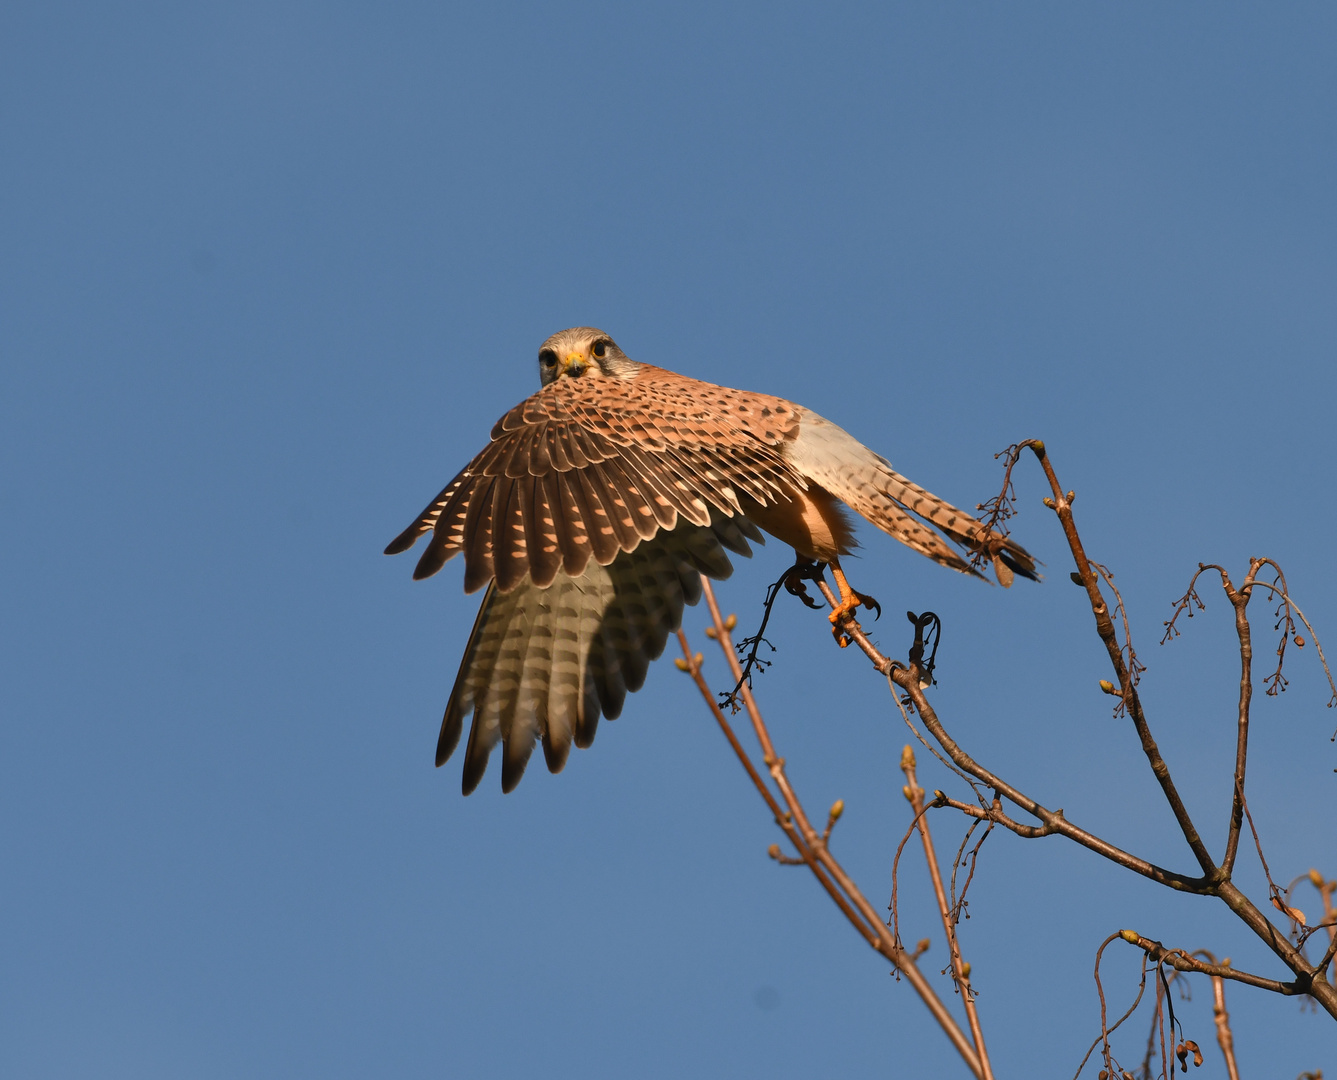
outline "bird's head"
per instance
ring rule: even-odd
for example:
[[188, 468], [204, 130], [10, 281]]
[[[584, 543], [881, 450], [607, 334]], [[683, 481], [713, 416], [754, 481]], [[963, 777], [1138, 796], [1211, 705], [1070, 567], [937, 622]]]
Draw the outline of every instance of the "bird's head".
[[604, 331], [588, 327], [579, 327], [561, 331], [551, 336], [541, 346], [538, 357], [541, 382], [543, 386], [548, 386], [560, 378], [632, 378], [640, 365], [629, 359]]

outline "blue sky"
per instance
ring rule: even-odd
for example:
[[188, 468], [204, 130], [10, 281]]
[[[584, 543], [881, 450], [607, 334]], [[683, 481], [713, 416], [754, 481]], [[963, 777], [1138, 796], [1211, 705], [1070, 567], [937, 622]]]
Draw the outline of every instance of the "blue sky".
[[[1331, 573], [1337, 316], [1337, 17], [1324, 5], [345, 5], [51, 5], [11, 8], [0, 43], [0, 652], [1, 1072], [20, 1077], [965, 1075], [904, 984], [844, 924], [810, 877], [765, 858], [776, 831], [687, 682], [668, 663], [558, 778], [537, 767], [504, 799], [495, 774], [463, 800], [457, 763], [432, 768], [438, 720], [474, 613], [457, 561], [426, 584], [379, 551], [482, 444], [495, 417], [537, 387], [536, 346], [565, 325], [601, 325], [636, 359], [797, 400], [843, 425], [932, 491], [969, 506], [997, 490], [996, 451], [1025, 436], [1045, 438], [1094, 557], [1112, 567], [1128, 601], [1151, 722], [1192, 810], [1217, 848], [1228, 816], [1236, 655], [1221, 593], [1173, 647], [1154, 644], [1197, 562], [1278, 558], [1300, 603], [1337, 650], [1337, 593]], [[935, 701], [947, 725], [982, 762], [1112, 840], [1177, 869], [1192, 865], [1131, 735], [1094, 684], [1108, 673], [1034, 465], [1023, 465], [1016, 536], [1049, 565], [1046, 582], [1005, 591], [953, 576], [869, 529], [850, 576], [888, 609], [877, 638], [904, 653], [903, 609], [939, 611], [946, 625]], [[1061, 843], [996, 837], [985, 847], [962, 937], [999, 1074], [1069, 1075], [1099, 1027], [1091, 965], [1100, 940], [1123, 926], [1281, 978], [1281, 969], [1210, 902], [1167, 895]], [[880, 907], [907, 815], [897, 763], [907, 736], [875, 675], [831, 644], [822, 618], [787, 603], [771, 625], [780, 650], [757, 688], [793, 781], [813, 811], [846, 799], [834, 849]], [[1336, 872], [1334, 715], [1312, 649], [1289, 658], [1290, 691], [1257, 701], [1249, 792], [1275, 877]], [[1337, 1070], [1331, 1022], [1235, 988], [1229, 999], [1244, 1074]], [[746, 626], [789, 553], [772, 543], [719, 591]], [[947, 963], [921, 869], [905, 867], [903, 933], [934, 940], [925, 971]], [[1199, 984], [1185, 1022], [1213, 1057], [1209, 990]], [[1133, 991], [1128, 952], [1110, 959], [1112, 998]], [[1271, 654], [1271, 620], [1257, 604], [1259, 674]], [[1261, 901], [1261, 874], [1246, 854], [1240, 881]], [[947, 858], [961, 830], [937, 817]], [[926, 788], [950, 778], [922, 763]]]

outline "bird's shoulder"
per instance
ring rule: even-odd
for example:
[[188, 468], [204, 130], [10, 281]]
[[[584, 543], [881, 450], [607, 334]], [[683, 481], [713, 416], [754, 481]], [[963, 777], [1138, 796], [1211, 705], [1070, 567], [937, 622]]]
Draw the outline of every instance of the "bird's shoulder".
[[717, 385], [643, 363], [632, 378], [560, 378], [517, 405], [499, 420], [492, 431], [493, 440], [504, 440], [534, 426], [574, 426], [622, 445], [635, 443], [651, 450], [669, 444], [709, 445], [744, 438], [773, 446], [792, 439], [798, 434], [801, 409], [780, 397]]

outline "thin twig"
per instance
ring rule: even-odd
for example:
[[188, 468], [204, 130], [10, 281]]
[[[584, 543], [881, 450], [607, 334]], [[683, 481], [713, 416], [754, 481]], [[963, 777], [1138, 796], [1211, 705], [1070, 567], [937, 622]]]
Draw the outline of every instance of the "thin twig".
[[992, 1080], [993, 1076], [975, 1003], [975, 995], [970, 982], [970, 967], [962, 958], [956, 931], [956, 921], [949, 906], [931, 837], [923, 799], [924, 792], [917, 783], [916, 764], [912, 747], [907, 745], [902, 752], [900, 765], [907, 781], [904, 793], [915, 813], [915, 825], [921, 835], [928, 869], [950, 953], [953, 976], [961, 991], [961, 996], [985, 1080]]
[[970, 866], [959, 895], [956, 890], [956, 877], [962, 861], [965, 848], [975, 830], [981, 822], [977, 819], [973, 821], [964, 835], [960, 846], [954, 859], [951, 880], [952, 913], [954, 921], [959, 923], [962, 918], [970, 918], [966, 911], [968, 904], [966, 898], [978, 864], [978, 855], [984, 843], [991, 834], [995, 824], [991, 821], [967, 857]]
[[[1211, 979], [1213, 990], [1213, 1016], [1216, 1029], [1217, 1040], [1226, 1062], [1229, 1080], [1240, 1080], [1234, 1051], [1233, 1036], [1225, 1003], [1224, 980], [1220, 975], [1212, 974]], [[1195, 950], [1194, 956], [1203, 955], [1210, 964], [1217, 964], [1217, 958], [1207, 950]], [[1229, 958], [1223, 962], [1225, 966], [1229, 966]]]
[[[1123, 649], [1131, 686], [1136, 687], [1140, 682], [1141, 675], [1146, 669], [1137, 656], [1132, 641], [1128, 617], [1121, 593], [1115, 584], [1113, 572], [1102, 564], [1092, 561], [1091, 566], [1096, 569], [1114, 594], [1116, 601], [1116, 614], [1120, 617], [1124, 632], [1124, 642]], [[1113, 710], [1116, 718], [1122, 715], [1126, 708], [1127, 700], [1124, 694], [1120, 694], [1120, 704]]]
[[1108, 606], [1100, 590], [1098, 580], [1077, 530], [1072, 512], [1073, 493], [1063, 491], [1042, 442], [1032, 441], [1030, 447], [1041, 463], [1053, 493], [1045, 502], [1057, 514], [1087, 594], [1095, 620], [1097, 632], [1105, 646], [1118, 680], [1119, 686], [1145, 755], [1179, 826], [1205, 877], [1212, 880], [1219, 872], [1186, 808], [1150, 730], [1112, 621]]
[[[785, 587], [792, 595], [798, 596], [810, 607], [820, 607], [808, 595], [795, 574], [802, 569], [796, 566], [787, 569], [783, 575], [768, 588], [764, 603], [764, 610], [760, 626], [755, 634], [740, 641], [736, 647], [747, 651], [739, 680], [731, 691], [721, 695], [721, 705], [728, 707], [736, 714], [740, 709], [739, 697], [744, 681], [750, 688], [754, 671], [763, 672], [772, 662], [761, 659], [758, 654], [762, 644], [769, 646], [774, 653], [775, 647], [764, 635], [781, 587]], [[818, 566], [813, 572], [820, 574], [822, 570]]]
[[892, 886], [888, 909], [891, 915], [891, 924], [894, 938], [898, 944], [903, 944], [899, 928], [899, 863], [905, 847], [916, 831], [920, 817], [927, 812], [927, 808], [922, 808], [911, 821], [899, 843], [893, 858], [892, 871]]
[[1282, 892], [1271, 877], [1270, 869], [1265, 858], [1258, 833], [1246, 800], [1240, 791], [1239, 797], [1253, 837], [1257, 853], [1269, 887], [1269, 894], [1272, 905], [1292, 921], [1292, 933], [1298, 935], [1305, 928], [1306, 920], [1302, 912], [1288, 905], [1283, 898]]
[[[1015, 492], [1011, 479], [1012, 472], [1020, 457], [1022, 450], [1029, 445], [1029, 440], [1011, 446], [994, 455], [995, 459], [1006, 457], [1003, 482], [999, 494], [984, 503], [977, 504], [976, 509], [981, 512], [982, 535], [994, 534], [1005, 538], [1010, 532], [1005, 522], [1015, 515]], [[969, 561], [971, 566], [977, 569], [986, 562], [989, 556], [987, 549], [983, 546], [972, 553]]]
[[1225, 964], [1214, 964], [1198, 961], [1182, 949], [1168, 949], [1161, 943], [1145, 937], [1132, 930], [1122, 930], [1116, 936], [1144, 950], [1153, 962], [1166, 964], [1180, 971], [1201, 973], [1239, 982], [1286, 996], [1295, 996], [1307, 993], [1307, 989], [1296, 982], [1285, 983], [1244, 972]]
[[893, 700], [900, 712], [904, 722], [919, 743], [925, 747], [944, 767], [956, 775], [973, 790], [981, 808], [988, 805], [983, 796], [976, 780], [952, 762], [935, 746], [925, 738], [910, 718], [906, 703], [898, 693], [896, 685], [888, 673], [888, 686]]
[[[1316, 632], [1306, 616], [1290, 597], [1288, 593], [1283, 593], [1287, 605], [1300, 618], [1313, 641], [1330, 688], [1331, 695], [1326, 707], [1331, 708], [1337, 706], [1337, 686]], [[1257, 584], [1271, 590], [1275, 593], [1279, 591], [1274, 583], [1258, 582]], [[1268, 564], [1279, 570], [1271, 559], [1265, 559]], [[1303, 647], [1303, 643], [1297, 640], [1297, 647]], [[1337, 733], [1332, 737], [1337, 740]]]
[[1101, 1031], [1083, 1058], [1074, 1076], [1074, 1080], [1080, 1075], [1096, 1046], [1102, 1046], [1102, 1057], [1111, 1075], [1116, 1067], [1109, 1046], [1109, 1036], [1123, 1024], [1135, 1011], [1145, 991], [1147, 967], [1146, 957], [1144, 955], [1139, 990], [1133, 1002], [1121, 1017], [1110, 1027], [1107, 1022], [1107, 1006], [1100, 975], [1100, 962], [1104, 949], [1119, 935], [1110, 935], [1098, 948], [1094, 968], [1094, 976], [1100, 1003]]

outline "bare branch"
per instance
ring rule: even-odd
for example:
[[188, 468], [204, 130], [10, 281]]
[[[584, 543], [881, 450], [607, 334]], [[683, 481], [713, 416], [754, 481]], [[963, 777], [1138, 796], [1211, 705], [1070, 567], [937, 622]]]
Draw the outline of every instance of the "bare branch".
[[953, 978], [959, 987], [974, 1042], [986, 1080], [992, 1080], [992, 1072], [975, 1003], [975, 995], [970, 983], [970, 967], [962, 958], [956, 931], [956, 920], [948, 903], [928, 825], [923, 798], [924, 792], [917, 784], [916, 763], [912, 747], [908, 745], [903, 749], [900, 766], [908, 781], [903, 791], [915, 814], [915, 826], [920, 833], [925, 853], [926, 862], [949, 949]]
[[[1224, 980], [1219, 974], [1210, 977], [1213, 989], [1213, 1016], [1216, 1029], [1217, 1040], [1226, 1062], [1229, 1080], [1240, 1080], [1233, 1045], [1233, 1036], [1225, 1003]], [[1194, 956], [1204, 956], [1210, 964], [1217, 964], [1217, 958], [1207, 950], [1195, 950]], [[1223, 965], [1229, 966], [1228, 958]]]
[[984, 808], [952, 799], [939, 790], [935, 790], [931, 807], [949, 807], [960, 811], [976, 819], [998, 824], [1024, 838], [1036, 838], [1057, 834], [1059, 830], [1048, 825], [1036, 826], [1029, 826], [1018, 823], [1001, 810], [1001, 801], [996, 799], [990, 807]]
[[[1222, 865], [1224, 875], [1233, 874], [1238, 847], [1241, 824], [1241, 813], [1247, 813], [1244, 790], [1252, 692], [1251, 666], [1252, 662], [1251, 628], [1247, 616], [1247, 606], [1252, 595], [1251, 584], [1260, 566], [1259, 560], [1251, 560], [1249, 572], [1241, 589], [1237, 591], [1233, 586], [1229, 576], [1224, 570], [1219, 571], [1223, 588], [1234, 609], [1241, 668], [1239, 687], [1237, 728], [1237, 742], [1231, 815], [1228, 830], [1226, 850]], [[1275, 888], [1269, 875], [1268, 880], [1275, 897]], [[1260, 862], [1263, 858], [1260, 844], [1258, 850]]]
[[964, 918], [970, 918], [966, 911], [968, 904], [966, 897], [974, 877], [978, 862], [978, 855], [984, 843], [992, 832], [995, 823], [990, 822], [984, 832], [965, 858], [969, 861], [969, 869], [960, 893], [956, 892], [956, 877], [963, 860], [962, 856], [971, 837], [981, 821], [975, 820], [970, 826], [964, 835], [953, 862], [953, 868], [951, 880], [952, 912], [954, 921], [958, 923]]
[[1099, 636], [1105, 645], [1130, 717], [1133, 721], [1145, 755], [1190, 848], [1194, 854], [1205, 877], [1211, 880], [1217, 876], [1218, 870], [1188, 813], [1168, 768], [1151, 733], [1133, 682], [1132, 673], [1124, 659], [1123, 647], [1119, 644], [1106, 602], [1075, 525], [1071, 507], [1073, 498], [1062, 490], [1042, 442], [1032, 442], [1031, 448], [1041, 463], [1053, 493], [1053, 498], [1044, 500], [1057, 514], [1076, 564], [1078, 573], [1087, 592]]
[[1297, 982], [1284, 983], [1238, 970], [1226, 964], [1214, 964], [1196, 960], [1193, 956], [1181, 949], [1168, 949], [1159, 942], [1145, 937], [1132, 930], [1122, 930], [1116, 936], [1142, 949], [1153, 963], [1164, 963], [1178, 970], [1186, 972], [1196, 972], [1243, 983], [1287, 996], [1308, 994], [1308, 989]]
[[[975, 1077], [983, 1077], [981, 1063], [970, 1041], [917, 966], [914, 957], [901, 946], [838, 861], [831, 854], [823, 836], [815, 830], [787, 778], [783, 760], [777, 754], [750, 687], [743, 681], [739, 689], [771, 779], [779, 793], [778, 801], [744, 751], [701, 673], [701, 654], [692, 654], [685, 633], [678, 633], [685, 659], [678, 665], [690, 673], [712, 713], [788, 839], [845, 916], [871, 946], [889, 960], [917, 992]], [[708, 578], [701, 581], [717, 640], [737, 686], [742, 676], [741, 666]]]
[[1187, 611], [1187, 618], [1193, 618], [1193, 607], [1205, 611], [1205, 604], [1197, 593], [1195, 588], [1198, 577], [1209, 569], [1213, 569], [1224, 575], [1224, 569], [1214, 564], [1200, 564], [1197, 571], [1193, 576], [1185, 593], [1174, 605], [1174, 611], [1171, 618], [1162, 624], [1167, 628], [1160, 643], [1164, 644], [1182, 634], [1177, 627], [1177, 621], [1180, 615]]
[[[920, 686], [921, 674], [917, 668], [904, 666], [890, 660], [874, 646], [856, 622], [847, 622], [844, 630], [873, 662], [874, 666], [907, 694], [933, 737], [956, 765], [1042, 822], [1047, 828], [1031, 835], [1063, 835], [1139, 874], [1180, 891], [1209, 894], [1211, 886], [1205, 879], [1189, 877], [1164, 869], [1130, 854], [1074, 825], [1065, 818], [1062, 810], [1051, 811], [975, 762], [946, 732]], [[955, 808], [979, 817], [987, 817], [987, 811], [958, 804]], [[833, 609], [838, 603], [836, 596], [824, 582], [820, 587]], [[990, 817], [1005, 825], [1007, 821]]]
[[1131, 1016], [1138, 1006], [1145, 991], [1147, 968], [1147, 961], [1144, 955], [1138, 992], [1133, 1002], [1121, 1017], [1111, 1027], [1107, 1022], [1107, 1006], [1100, 975], [1100, 964], [1104, 949], [1119, 936], [1113, 933], [1102, 942], [1097, 951], [1094, 969], [1094, 976], [1100, 1002], [1101, 1030], [1082, 1060], [1073, 1079], [1077, 1080], [1094, 1050], [1098, 1045], [1102, 1047], [1102, 1057], [1111, 1076], [1117, 1067], [1109, 1047], [1109, 1036]]
[[[1116, 597], [1116, 613], [1121, 619], [1124, 632], [1124, 643], [1122, 647], [1131, 687], [1136, 687], [1140, 682], [1141, 675], [1147, 668], [1140, 662], [1133, 647], [1128, 619], [1122, 596], [1114, 582], [1112, 571], [1100, 563], [1092, 562], [1091, 566], [1098, 571]], [[1116, 719], [1124, 713], [1127, 701], [1124, 695], [1120, 694], [1120, 704], [1113, 710]]]
[[[1233, 1078], [1236, 1074], [1223, 982], [1227, 979], [1286, 996], [1307, 995], [1337, 1018], [1337, 991], [1326, 975], [1337, 954], [1337, 915], [1332, 910], [1332, 888], [1312, 870], [1309, 876], [1322, 895], [1329, 920], [1310, 928], [1272, 879], [1245, 793], [1252, 687], [1252, 643], [1247, 607], [1257, 585], [1277, 601], [1278, 665], [1268, 680], [1269, 694], [1285, 689], [1282, 667], [1288, 642], [1302, 649], [1307, 642], [1296, 633], [1301, 623], [1312, 638], [1337, 703], [1337, 688], [1310, 623], [1291, 599], [1283, 572], [1272, 559], [1254, 558], [1238, 589], [1223, 566], [1201, 563], [1165, 626], [1162, 644], [1179, 634], [1179, 616], [1206, 609], [1196, 587], [1202, 574], [1215, 571], [1235, 613], [1241, 666], [1234, 782], [1226, 850], [1218, 867], [1185, 806], [1150, 729], [1137, 689], [1144, 667], [1133, 648], [1129, 614], [1111, 571], [1088, 557], [1072, 516], [1073, 491], [1063, 492], [1042, 442], [1031, 440], [1008, 448], [1002, 491], [984, 509], [992, 530], [1013, 514], [1012, 471], [1026, 446], [1038, 456], [1053, 495], [1043, 500], [1058, 516], [1078, 571], [1070, 576], [1086, 590], [1097, 630], [1118, 682], [1100, 682], [1131, 720], [1145, 756], [1202, 874], [1198, 877], [1167, 870], [1123, 850], [1070, 822], [1061, 809], [1051, 810], [975, 761], [949, 734], [925, 695], [933, 681], [925, 629], [936, 624], [936, 615], [911, 616], [916, 636], [905, 663], [883, 655], [851, 617], [841, 624], [842, 646], [853, 640], [888, 682], [893, 699], [916, 738], [972, 787], [977, 802], [960, 801], [937, 790], [926, 805], [910, 746], [901, 759], [914, 818], [894, 857], [890, 928], [881, 921], [829, 850], [830, 835], [844, 807], [838, 799], [819, 834], [796, 797], [753, 697], [750, 676], [777, 591], [797, 573], [815, 584], [833, 609], [839, 604], [830, 584], [799, 566], [769, 588], [761, 631], [743, 644], [752, 650], [744, 667], [728, 636], [736, 622], [722, 618], [709, 582], [702, 583], [714, 626], [706, 632], [720, 644], [735, 683], [726, 703], [747, 709], [769, 777], [753, 766], [700, 674], [701, 655], [692, 656], [682, 633], [683, 669], [691, 672], [717, 720], [796, 853], [787, 856], [774, 844], [769, 854], [781, 864], [807, 865], [856, 929], [912, 983], [976, 1076], [992, 1075], [957, 934], [981, 845], [996, 824], [1027, 840], [1058, 834], [1137, 874], [1181, 892], [1219, 897], [1292, 971], [1294, 979], [1283, 981], [1237, 970], [1204, 952], [1205, 960], [1124, 930], [1099, 946], [1095, 974], [1101, 1001], [1101, 1035], [1102, 1051], [1108, 1071], [1116, 1069], [1108, 1038], [1144, 997], [1147, 966], [1154, 965], [1158, 984], [1154, 1037], [1159, 1031], [1163, 1073], [1169, 1073], [1165, 1020], [1168, 1014], [1171, 1048], [1184, 1068], [1190, 1054], [1200, 1063], [1201, 1051], [1177, 1023], [1166, 972], [1204, 974], [1213, 980], [1217, 1036]], [[962, 995], [972, 1038], [969, 1042], [914, 965], [926, 944], [909, 954], [900, 939], [897, 896], [900, 854], [915, 830], [920, 833], [949, 949], [951, 972]], [[1100, 973], [1101, 955], [1112, 938], [1121, 937], [1143, 951], [1142, 982], [1134, 1006], [1109, 1028]], [[1232, 881], [1244, 822], [1248, 823], [1275, 908], [1293, 920], [1294, 944]], [[932, 843], [928, 809], [953, 808], [972, 820], [953, 861], [949, 895]], [[1329, 930], [1329, 948], [1316, 968], [1304, 953], [1304, 942], [1321, 927]], [[1004, 808], [1004, 799], [1037, 823], [1022, 823]], [[957, 895], [957, 873], [968, 862], [965, 884]], [[966, 854], [980, 821], [988, 826]], [[1258, 580], [1265, 567], [1276, 573], [1272, 582]], [[1115, 596], [1112, 610], [1105, 598], [1105, 587]], [[910, 718], [916, 711], [926, 734]]]

